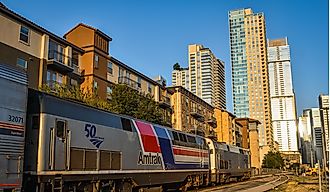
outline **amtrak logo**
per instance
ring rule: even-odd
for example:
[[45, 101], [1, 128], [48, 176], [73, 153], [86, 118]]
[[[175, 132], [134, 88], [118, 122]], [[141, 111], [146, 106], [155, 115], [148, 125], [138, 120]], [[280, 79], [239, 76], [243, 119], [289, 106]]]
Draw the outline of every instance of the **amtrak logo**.
[[96, 136], [96, 127], [95, 125], [87, 124], [85, 126], [85, 130], [86, 134], [85, 135], [89, 140], [92, 144], [98, 148], [99, 148], [102, 143], [103, 143], [104, 139], [104, 138]]
[[154, 154], [156, 153], [150, 153], [152, 152], [146, 153], [146, 154], [141, 151], [140, 151], [138, 160], [138, 164], [141, 165], [162, 165], [162, 160], [159, 154], [158, 153]]

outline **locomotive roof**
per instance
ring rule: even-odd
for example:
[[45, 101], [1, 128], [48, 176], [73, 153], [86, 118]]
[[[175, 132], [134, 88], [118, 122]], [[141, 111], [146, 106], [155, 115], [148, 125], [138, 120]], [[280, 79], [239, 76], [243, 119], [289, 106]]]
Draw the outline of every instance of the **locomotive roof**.
[[177, 130], [172, 128], [157, 124], [146, 121], [122, 114], [118, 114], [108, 111], [94, 107], [78, 101], [69, 99], [65, 99], [43, 92], [32, 89], [29, 89], [28, 109], [28, 113], [33, 114], [44, 113], [61, 116], [71, 119], [90, 122], [114, 128], [122, 128], [120, 121], [120, 118], [123, 117], [128, 119], [141, 121], [152, 124], [155, 126], [182, 133], [186, 135], [189, 135], [201, 138], [205, 138], [198, 135], [191, 134]]

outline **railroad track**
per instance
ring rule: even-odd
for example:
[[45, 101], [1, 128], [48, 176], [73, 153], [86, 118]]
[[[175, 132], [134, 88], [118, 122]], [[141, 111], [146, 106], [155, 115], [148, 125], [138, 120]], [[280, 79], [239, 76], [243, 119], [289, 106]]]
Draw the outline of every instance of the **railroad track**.
[[191, 190], [191, 192], [210, 192], [208, 191], [217, 192], [232, 192], [236, 191], [243, 192], [262, 192], [267, 191], [276, 187], [288, 181], [288, 176], [284, 175], [274, 175], [276, 176], [272, 176], [261, 178], [255, 179], [237, 183], [222, 185], [223, 186], [210, 187], [202, 189], [196, 190]]

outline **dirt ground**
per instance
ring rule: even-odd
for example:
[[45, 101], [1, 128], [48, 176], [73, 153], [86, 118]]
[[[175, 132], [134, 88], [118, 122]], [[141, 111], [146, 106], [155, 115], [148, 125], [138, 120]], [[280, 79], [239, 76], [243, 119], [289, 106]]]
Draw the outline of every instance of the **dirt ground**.
[[[285, 184], [281, 185], [281, 186], [271, 191], [273, 192], [277, 191], [290, 192], [318, 192], [319, 188], [318, 179], [318, 177], [314, 177], [306, 176], [305, 177], [301, 176], [297, 177], [298, 176], [290, 176], [289, 181]], [[322, 187], [322, 191], [327, 192], [329, 191], [329, 187], [324, 184]]]

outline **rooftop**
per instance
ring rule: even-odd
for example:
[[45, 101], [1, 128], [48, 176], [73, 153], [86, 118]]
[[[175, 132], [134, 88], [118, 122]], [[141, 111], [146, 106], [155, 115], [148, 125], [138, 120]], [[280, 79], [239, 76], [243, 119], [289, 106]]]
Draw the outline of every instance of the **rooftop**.
[[106, 39], [106, 40], [111, 41], [112, 41], [112, 38], [106, 34], [104, 33], [100, 30], [96, 28], [89, 25], [82, 23], [80, 23], [78, 24], [70, 30], [65, 34], [64, 33], [64, 37], [65, 39], [66, 35], [75, 29], [80, 26], [84, 26], [85, 27], [93, 30], [98, 34]]

